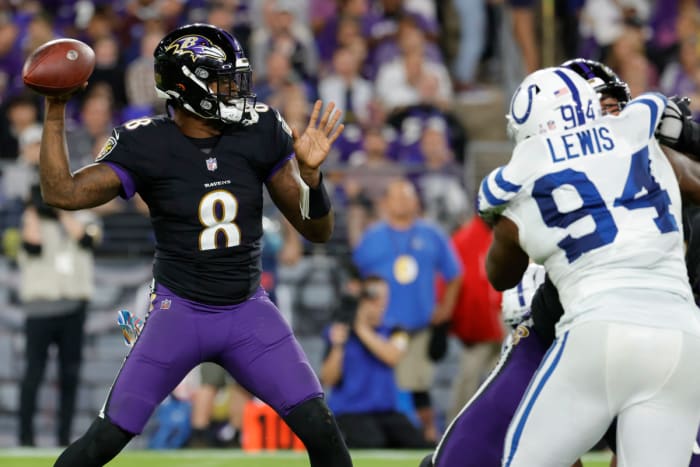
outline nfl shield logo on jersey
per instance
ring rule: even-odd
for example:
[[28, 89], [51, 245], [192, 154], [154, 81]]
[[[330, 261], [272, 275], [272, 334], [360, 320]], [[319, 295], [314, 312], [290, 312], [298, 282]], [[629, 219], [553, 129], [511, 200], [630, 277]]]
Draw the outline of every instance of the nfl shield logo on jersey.
[[207, 169], [210, 171], [214, 171], [218, 169], [217, 159], [213, 157], [212, 158], [208, 158], [206, 161]]

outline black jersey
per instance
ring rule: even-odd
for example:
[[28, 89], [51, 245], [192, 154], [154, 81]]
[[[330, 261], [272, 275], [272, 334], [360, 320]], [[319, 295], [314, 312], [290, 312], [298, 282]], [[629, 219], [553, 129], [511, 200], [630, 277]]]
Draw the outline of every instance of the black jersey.
[[684, 203], [683, 215], [685, 240], [687, 245], [685, 261], [687, 266], [690, 284], [696, 299], [696, 303], [700, 304], [700, 211], [700, 207], [689, 203]]
[[558, 291], [547, 274], [545, 280], [536, 291], [531, 302], [531, 313], [534, 329], [548, 346], [555, 340], [555, 327], [564, 312], [563, 308], [559, 299]]
[[132, 121], [116, 128], [96, 161], [111, 164], [122, 180], [122, 196], [129, 197], [137, 191], [148, 205], [156, 240], [154, 267], [154, 279], [182, 297], [209, 304], [231, 304], [243, 301], [259, 287], [261, 272], [261, 255], [263, 184], [293, 153], [291, 131], [277, 112], [262, 104], [258, 104], [259, 121], [251, 126], [229, 125], [225, 127], [220, 138], [208, 153], [201, 150], [183, 134], [171, 119], [163, 116]]

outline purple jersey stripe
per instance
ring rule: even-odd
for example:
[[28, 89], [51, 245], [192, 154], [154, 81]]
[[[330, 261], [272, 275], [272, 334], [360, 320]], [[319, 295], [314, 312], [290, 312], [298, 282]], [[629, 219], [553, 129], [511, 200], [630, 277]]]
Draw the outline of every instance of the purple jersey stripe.
[[276, 173], [290, 160], [294, 157], [295, 157], [295, 153], [293, 152], [288, 155], [282, 159], [273, 167], [264, 182], [268, 182], [272, 177]]
[[118, 164], [111, 162], [107, 161], [102, 163], [109, 165], [116, 173], [120, 179], [122, 187], [120, 190], [120, 196], [125, 199], [129, 199], [133, 197], [136, 191], [135, 184], [134, 180], [127, 170]]

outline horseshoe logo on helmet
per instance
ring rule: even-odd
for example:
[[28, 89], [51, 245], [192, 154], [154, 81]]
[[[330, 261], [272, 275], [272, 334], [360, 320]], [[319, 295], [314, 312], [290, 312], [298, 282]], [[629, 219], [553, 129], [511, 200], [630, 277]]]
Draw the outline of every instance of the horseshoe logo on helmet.
[[539, 92], [539, 87], [534, 84], [530, 84], [527, 89], [528, 102], [526, 110], [523, 116], [519, 117], [515, 114], [514, 104], [516, 101], [523, 87], [519, 87], [514, 94], [511, 103], [511, 110], [510, 112], [513, 119], [517, 124], [523, 124], [529, 117], [531, 112], [533, 99], [534, 95]]

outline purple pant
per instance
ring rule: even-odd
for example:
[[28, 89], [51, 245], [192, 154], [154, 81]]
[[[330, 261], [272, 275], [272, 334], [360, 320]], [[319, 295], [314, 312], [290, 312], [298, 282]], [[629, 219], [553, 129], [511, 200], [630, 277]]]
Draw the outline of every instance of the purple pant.
[[136, 434], [140, 433], [154, 410], [194, 367], [207, 360], [219, 364], [227, 370], [241, 386], [268, 404], [283, 416], [306, 400], [323, 396], [323, 392], [316, 376], [290, 328], [262, 288], [244, 303], [230, 306], [209, 306], [178, 297], [158, 284], [152, 305], [141, 335], [126, 358], [106, 401], [103, 411], [110, 421], [127, 431]]
[[501, 467], [505, 437], [509, 424], [530, 381], [548, 348], [530, 328], [520, 326], [515, 341], [501, 357], [497, 366], [477, 392], [447, 429], [434, 455], [434, 467]]

